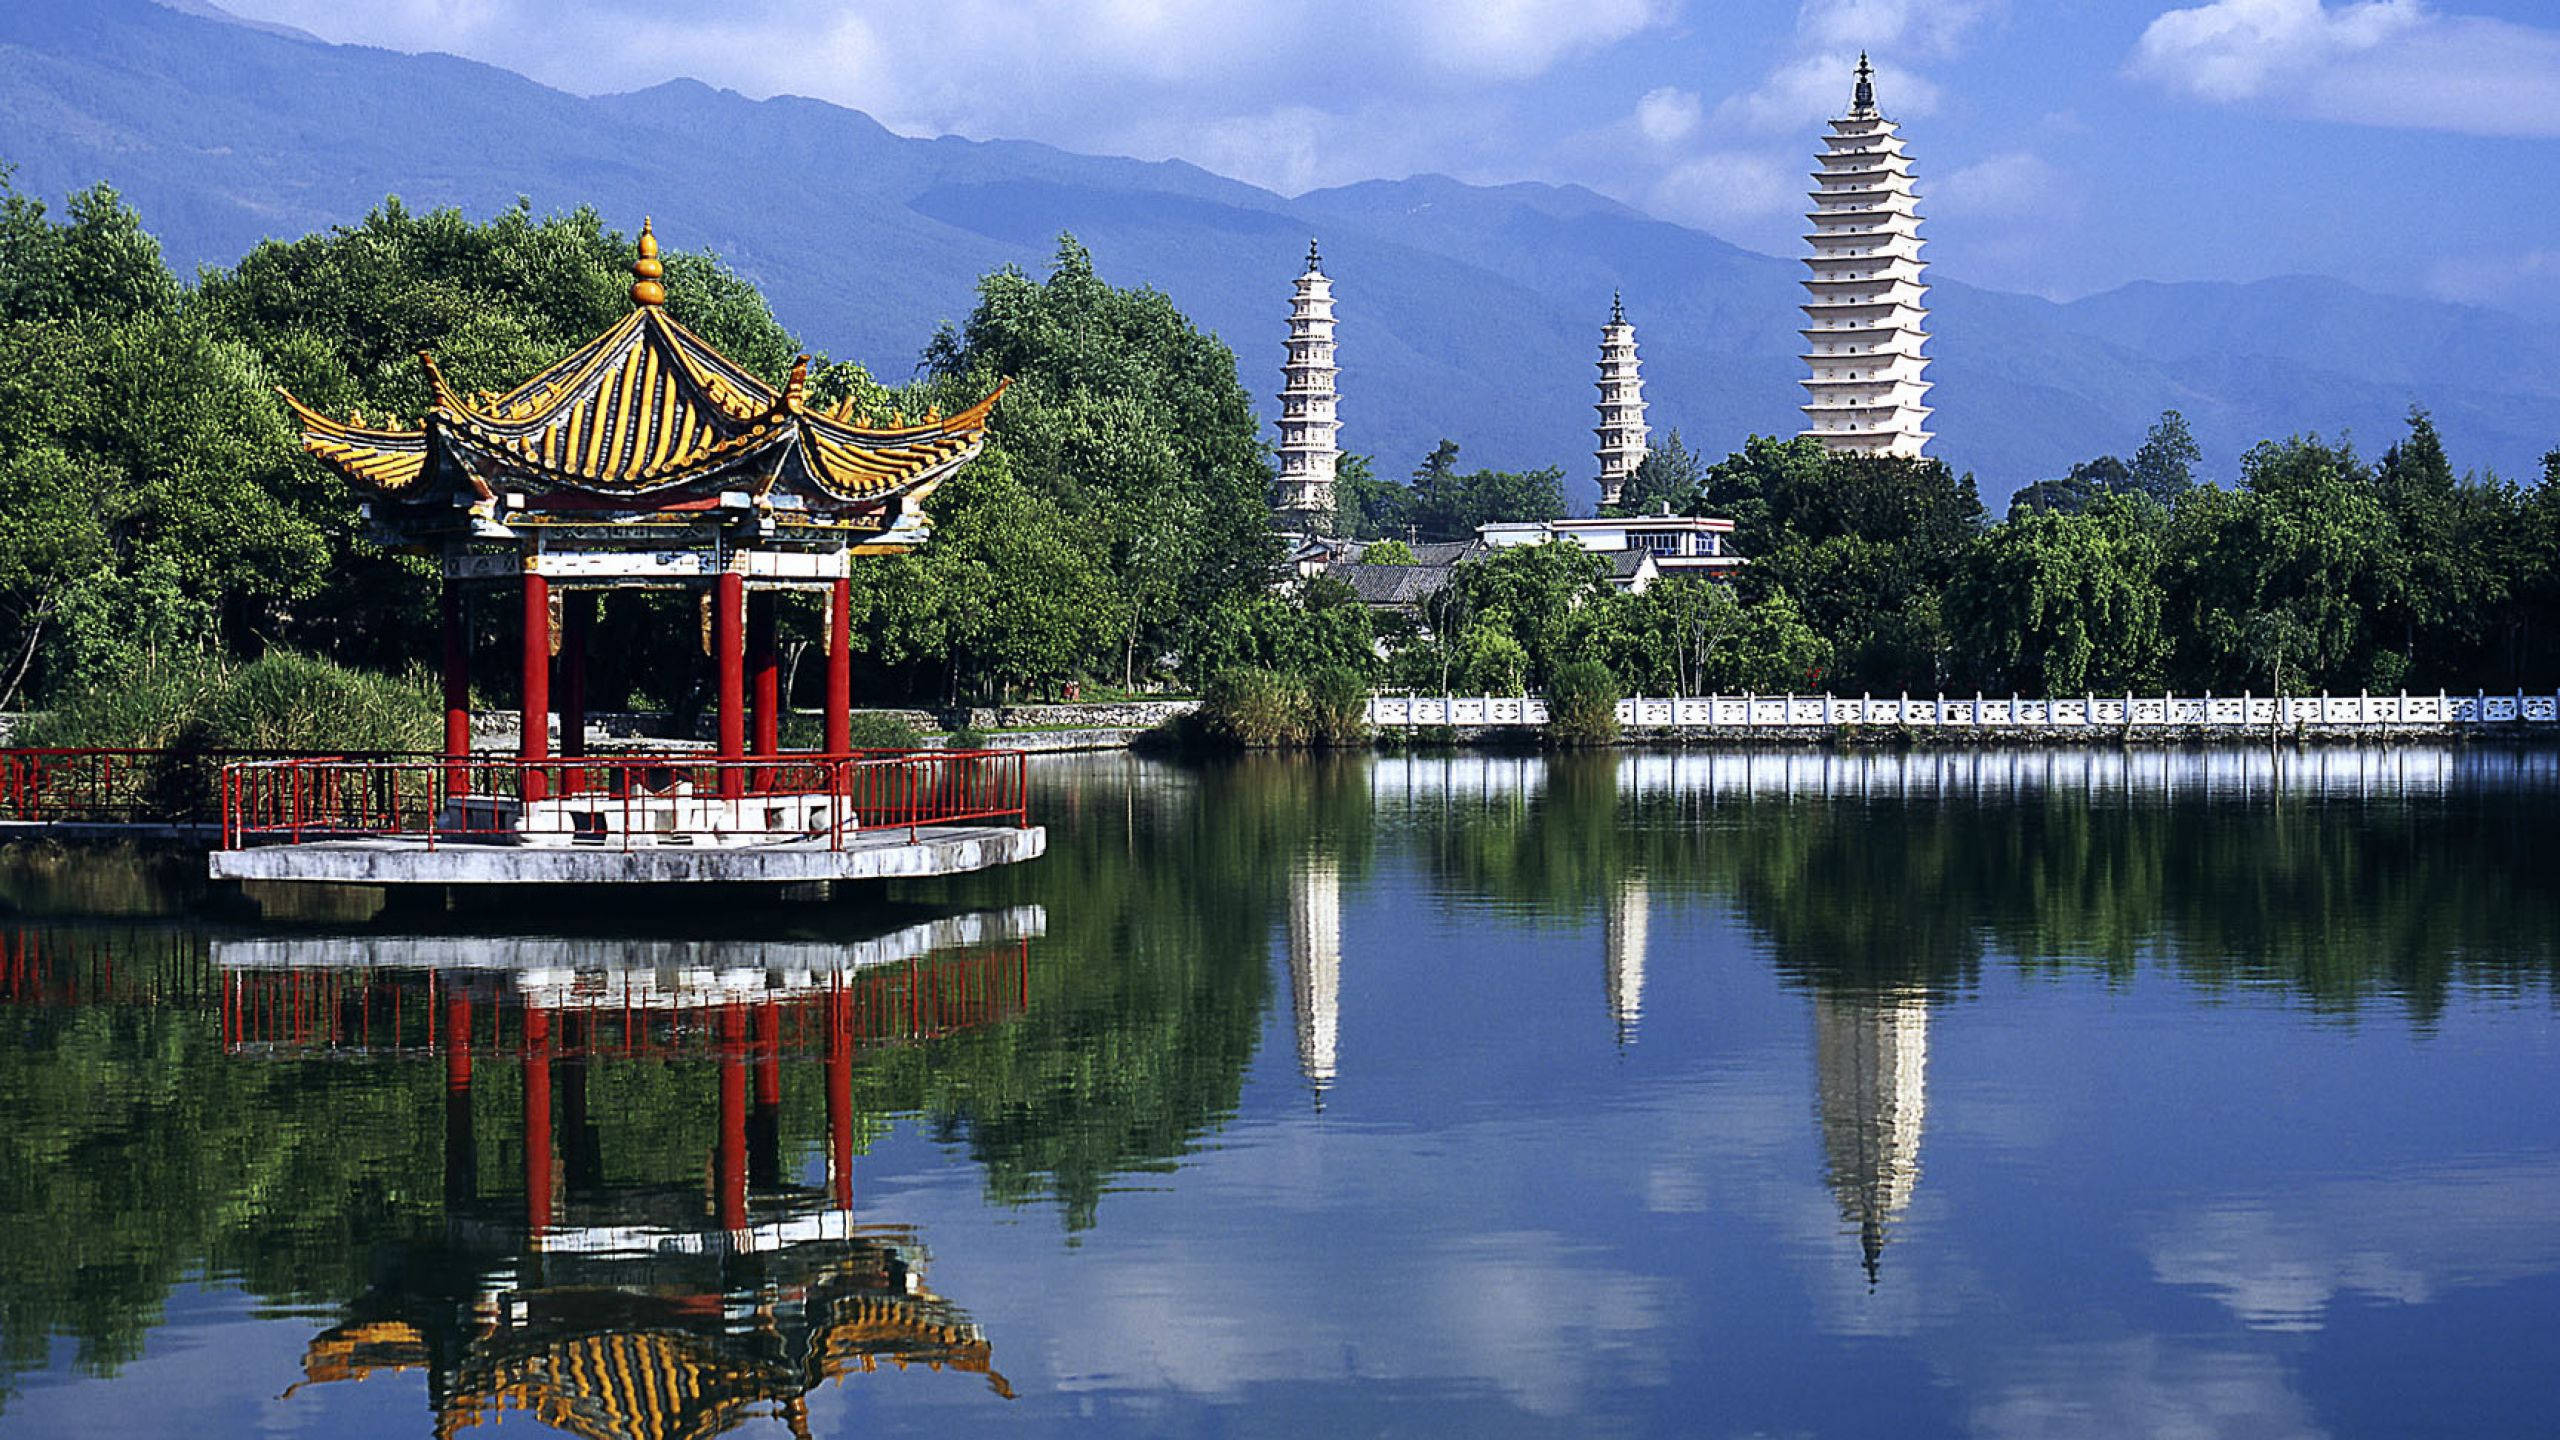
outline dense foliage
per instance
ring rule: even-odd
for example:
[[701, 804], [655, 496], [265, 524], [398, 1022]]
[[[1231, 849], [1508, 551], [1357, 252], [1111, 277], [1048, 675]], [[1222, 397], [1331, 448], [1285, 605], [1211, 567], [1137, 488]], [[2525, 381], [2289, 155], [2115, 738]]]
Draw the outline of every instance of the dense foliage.
[[[368, 545], [346, 487], [302, 457], [278, 384], [329, 412], [416, 417], [430, 403], [416, 354], [429, 350], [459, 390], [505, 389], [596, 335], [627, 311], [631, 243], [588, 211], [537, 219], [523, 206], [483, 223], [387, 202], [359, 225], [260, 248], [188, 289], [171, 275], [137, 216], [104, 187], [75, 197], [59, 219], [0, 180], [0, 707], [55, 701], [179, 651], [211, 661], [251, 658], [276, 645], [383, 671], [434, 653], [433, 567]], [[1218, 604], [1260, 588], [1272, 559], [1265, 452], [1230, 353], [1155, 292], [1106, 286], [1071, 239], [1045, 282], [1009, 270], [988, 277], [967, 325], [930, 346], [923, 380], [893, 393], [854, 365], [814, 361], [813, 396], [862, 395], [868, 410], [964, 405], [1011, 376], [985, 456], [936, 495], [937, 542], [922, 553], [863, 567], [857, 633], [866, 692], [948, 699], [1050, 685], [1074, 675], [1140, 677], [1173, 654]], [[708, 667], [665, 664], [694, 626], [684, 596], [633, 594], [604, 607], [589, 685], [602, 704], [700, 705]], [[777, 323], [754, 288], [706, 254], [667, 254], [668, 312], [767, 381], [779, 384], [803, 347]], [[505, 604], [473, 616], [482, 677], [503, 682]]]
[[[1545, 688], [1569, 665], [1602, 664], [1623, 693], [1823, 689], [1879, 692], [2540, 687], [2560, 676], [2560, 486], [2458, 475], [2423, 411], [2377, 462], [2315, 436], [2261, 444], [2228, 487], [2200, 481], [2198, 446], [2173, 411], [2124, 460], [2103, 454], [2027, 491], [1993, 524], [1968, 478], [1943, 463], [1832, 456], [1811, 440], [1758, 438], [1710, 465], [1672, 433], [1631, 482], [1622, 509], [1730, 516], [1748, 566], [1731, 585], [1673, 575], [1639, 596], [1615, 590], [1600, 559], [1561, 546], [1512, 549], [1417, 582], [1398, 605], [1374, 611], [1334, 583], [1274, 592], [1268, 454], [1230, 351], [1154, 290], [1111, 287], [1070, 237], [1048, 275], [990, 274], [966, 323], [931, 340], [918, 379], [899, 390], [819, 356], [812, 390], [877, 409], [963, 406], [1009, 377], [985, 454], [937, 492], [933, 545], [859, 567], [855, 648], [864, 697], [950, 702], [1108, 679], [1125, 688], [1258, 668], [1305, 692], [1319, 673], [1442, 693]], [[360, 225], [261, 247], [189, 288], [172, 277], [138, 218], [103, 187], [74, 197], [59, 218], [0, 183], [0, 708], [86, 703], [124, 685], [129, 709], [162, 705], [165, 677], [225, 673], [276, 648], [353, 669], [389, 673], [434, 651], [431, 566], [368, 545], [345, 487], [300, 455], [278, 383], [332, 411], [413, 416], [426, 408], [421, 349], [463, 390], [506, 387], [623, 314], [631, 243], [586, 211], [537, 219], [523, 206], [483, 223], [388, 202]], [[1343, 457], [1339, 520], [1383, 565], [1406, 566], [1417, 542], [1471, 539], [1480, 524], [1565, 514], [1561, 471], [1465, 471], [1445, 440], [1401, 483]], [[600, 707], [703, 705], [709, 666], [689, 661], [692, 607], [672, 594], [616, 596], [600, 618], [590, 690]], [[704, 254], [667, 256], [670, 313], [759, 374], [778, 382], [801, 349], [749, 284]], [[476, 674], [504, 686], [510, 606], [475, 607]], [[793, 604], [785, 632], [807, 651], [815, 614]]]

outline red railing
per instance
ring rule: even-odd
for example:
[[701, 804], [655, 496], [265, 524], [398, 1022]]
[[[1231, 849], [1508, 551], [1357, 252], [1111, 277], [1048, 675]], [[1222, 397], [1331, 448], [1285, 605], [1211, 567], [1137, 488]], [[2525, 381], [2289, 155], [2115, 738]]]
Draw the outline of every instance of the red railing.
[[222, 844], [225, 848], [328, 839], [399, 837], [442, 843], [548, 844], [633, 850], [652, 846], [822, 842], [838, 850], [862, 832], [949, 824], [1006, 821], [1027, 826], [1027, 758], [1021, 751], [872, 751], [724, 760], [692, 754], [593, 757], [538, 762], [506, 757], [299, 758], [226, 764], [221, 773]]
[[[174, 824], [211, 823], [220, 817], [218, 776], [225, 766], [243, 762], [295, 758], [300, 752], [273, 750], [82, 747], [0, 748], [0, 822], [43, 823]], [[361, 758], [413, 758], [381, 751]]]
[[[1019, 1018], [1030, 1006], [1030, 942], [1019, 942], [816, 976], [802, 989], [777, 996], [707, 993], [634, 1000], [627, 988], [615, 996], [536, 1000], [522, 992], [520, 977], [487, 973], [297, 967], [222, 971], [219, 1002], [223, 1046], [229, 1053], [522, 1056], [529, 1016], [538, 1012], [549, 1021], [542, 1050], [554, 1059], [701, 1059], [719, 1054], [718, 1020], [725, 1010], [758, 1013], [756, 1049], [776, 1057], [817, 1058], [839, 1039], [863, 1048], [931, 1040]], [[582, 972], [579, 983], [608, 984], [613, 976]]]

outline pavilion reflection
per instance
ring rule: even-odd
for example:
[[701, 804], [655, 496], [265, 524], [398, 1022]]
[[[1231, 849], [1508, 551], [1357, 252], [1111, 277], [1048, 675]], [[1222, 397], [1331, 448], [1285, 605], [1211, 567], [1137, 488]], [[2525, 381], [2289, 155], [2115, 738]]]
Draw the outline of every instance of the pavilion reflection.
[[[303, 1386], [420, 1368], [439, 1437], [518, 1413], [582, 1437], [711, 1437], [762, 1414], [805, 1436], [810, 1391], [884, 1365], [981, 1374], [996, 1394], [1012, 1397], [980, 1327], [925, 1284], [926, 1250], [911, 1230], [854, 1223], [855, 1062], [867, 1052], [1005, 1023], [1028, 1010], [1028, 944], [1046, 922], [1037, 906], [944, 919], [864, 943], [320, 938], [216, 942], [224, 1047], [235, 1056], [288, 1058], [361, 1057], [442, 1065], [444, 1115], [442, 1232], [375, 1251], [371, 1282], [305, 1350]], [[696, 1179], [620, 1179], [589, 1109], [590, 1084], [613, 1066], [643, 1066], [714, 1091], [715, 1137]], [[826, 1104], [823, 1184], [803, 1184], [783, 1164], [785, 1062], [819, 1062]], [[514, 1108], [516, 1182], [484, 1186], [479, 1115], [488, 1100]], [[516, 1085], [483, 1086], [490, 1068], [515, 1070]]]

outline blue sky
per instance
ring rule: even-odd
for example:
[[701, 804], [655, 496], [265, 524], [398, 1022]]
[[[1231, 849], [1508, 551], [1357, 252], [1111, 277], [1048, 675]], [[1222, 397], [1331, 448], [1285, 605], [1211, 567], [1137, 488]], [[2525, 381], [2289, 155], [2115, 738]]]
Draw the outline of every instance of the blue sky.
[[2548, 0], [1777, 0], [952, 0], [929, 7], [814, 0], [225, 0], [235, 13], [297, 25], [330, 40], [462, 53], [582, 94], [636, 88], [684, 74], [756, 96], [801, 93], [862, 109], [904, 133], [1042, 140], [1079, 151], [1180, 159], [1286, 192], [1408, 173], [1576, 183], [1761, 251], [1792, 254], [1818, 123], [1844, 103], [1856, 51], [1874, 52], [1883, 107], [1903, 122], [1919, 162], [1934, 259], [1944, 274], [2063, 299], [2142, 279], [2243, 279], [2301, 272], [2560, 319], [2560, 5]]

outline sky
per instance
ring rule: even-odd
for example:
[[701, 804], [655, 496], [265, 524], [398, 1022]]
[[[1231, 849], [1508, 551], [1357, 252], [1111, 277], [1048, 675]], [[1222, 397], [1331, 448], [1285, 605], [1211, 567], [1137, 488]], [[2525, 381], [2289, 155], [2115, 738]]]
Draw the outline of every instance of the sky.
[[1881, 107], [1901, 123], [1916, 158], [1936, 266], [1973, 283], [2067, 300], [2137, 280], [2241, 280], [2296, 273], [2560, 319], [2560, 0], [1693, 0], [947, 0], [928, 6], [782, 0], [224, 0], [225, 9], [339, 41], [465, 55], [580, 94], [632, 90], [684, 75], [756, 97], [797, 93], [863, 110], [904, 134], [1038, 140], [1081, 152], [1186, 161], [1288, 194], [1366, 179], [1436, 172], [1483, 184], [1528, 180], [1576, 184], [1767, 254], [1794, 254], [1819, 123], [1844, 108], [1858, 51], [1874, 54]]

